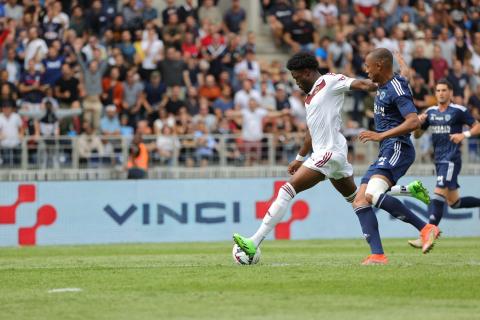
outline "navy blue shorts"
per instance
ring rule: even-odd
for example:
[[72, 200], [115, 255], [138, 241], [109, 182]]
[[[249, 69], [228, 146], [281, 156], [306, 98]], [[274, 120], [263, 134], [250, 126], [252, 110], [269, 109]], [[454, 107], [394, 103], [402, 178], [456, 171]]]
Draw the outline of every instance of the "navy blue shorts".
[[361, 184], [367, 184], [372, 175], [382, 175], [389, 179], [394, 186], [400, 178], [404, 175], [415, 160], [415, 150], [412, 145], [396, 141], [396, 142], [381, 149], [377, 159], [369, 168], [361, 180]]
[[458, 183], [458, 176], [461, 170], [461, 164], [460, 160], [455, 162], [444, 162], [436, 163], [435, 166], [436, 166], [437, 180], [436, 186], [439, 188], [447, 188], [450, 190], [454, 190], [459, 188], [460, 186]]

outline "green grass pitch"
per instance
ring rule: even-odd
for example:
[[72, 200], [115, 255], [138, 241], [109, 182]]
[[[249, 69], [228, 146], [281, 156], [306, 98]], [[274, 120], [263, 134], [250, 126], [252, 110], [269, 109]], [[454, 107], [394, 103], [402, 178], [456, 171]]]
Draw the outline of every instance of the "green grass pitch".
[[[162, 244], [148, 244], [11, 248], [0, 248], [0, 319], [226, 319], [449, 319], [480, 319], [480, 238], [447, 238], [440, 240], [435, 249], [427, 256], [407, 246], [405, 239], [388, 239], [383, 241], [391, 263], [387, 266], [359, 266], [360, 261], [368, 254], [366, 244], [360, 240], [266, 241], [262, 247], [262, 260], [258, 266], [234, 266], [231, 254], [232, 243]], [[65, 292], [49, 293], [49, 289], [80, 288], [80, 292]]]

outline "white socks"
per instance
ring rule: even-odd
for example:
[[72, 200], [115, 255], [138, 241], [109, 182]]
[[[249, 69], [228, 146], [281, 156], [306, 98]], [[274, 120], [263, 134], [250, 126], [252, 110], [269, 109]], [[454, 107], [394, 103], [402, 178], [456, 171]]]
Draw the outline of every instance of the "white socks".
[[277, 223], [281, 221], [285, 214], [287, 210], [289, 204], [291, 200], [295, 197], [296, 193], [293, 187], [290, 183], [286, 183], [281, 187], [275, 200], [271, 205], [268, 210], [264, 217], [261, 225], [255, 234], [251, 238], [257, 248], [263, 240], [273, 229]]
[[386, 192], [389, 194], [393, 196], [409, 196], [411, 195], [406, 186], [398, 185], [396, 185], [391, 187], [390, 191]]

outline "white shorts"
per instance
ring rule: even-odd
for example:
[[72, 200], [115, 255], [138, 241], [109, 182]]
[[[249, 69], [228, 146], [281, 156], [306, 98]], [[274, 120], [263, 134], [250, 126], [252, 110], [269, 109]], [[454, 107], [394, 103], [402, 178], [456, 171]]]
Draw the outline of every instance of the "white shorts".
[[320, 153], [314, 153], [302, 164], [310, 169], [323, 173], [328, 179], [338, 180], [343, 178], [348, 177], [353, 175], [353, 169], [352, 165], [348, 162], [346, 154], [338, 152], [332, 151], [324, 151]]

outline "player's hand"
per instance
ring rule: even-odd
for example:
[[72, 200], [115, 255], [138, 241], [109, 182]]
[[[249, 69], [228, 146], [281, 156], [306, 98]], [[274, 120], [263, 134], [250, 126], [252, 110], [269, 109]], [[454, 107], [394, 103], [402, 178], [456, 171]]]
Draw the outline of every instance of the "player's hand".
[[455, 142], [453, 143], [458, 144], [460, 143], [464, 140], [465, 136], [463, 133], [459, 133], [455, 134], [450, 134], [450, 141]]
[[371, 131], [366, 130], [366, 131], [361, 132], [358, 137], [359, 138], [361, 142], [365, 143], [369, 141], [374, 141], [379, 142], [383, 140], [383, 136], [379, 133]]
[[421, 124], [423, 124], [426, 120], [428, 116], [426, 113], [425, 113], [418, 115], [418, 118]]
[[296, 174], [294, 173], [300, 168], [303, 163], [302, 161], [294, 160], [288, 165], [288, 169], [287, 170], [290, 175]]

